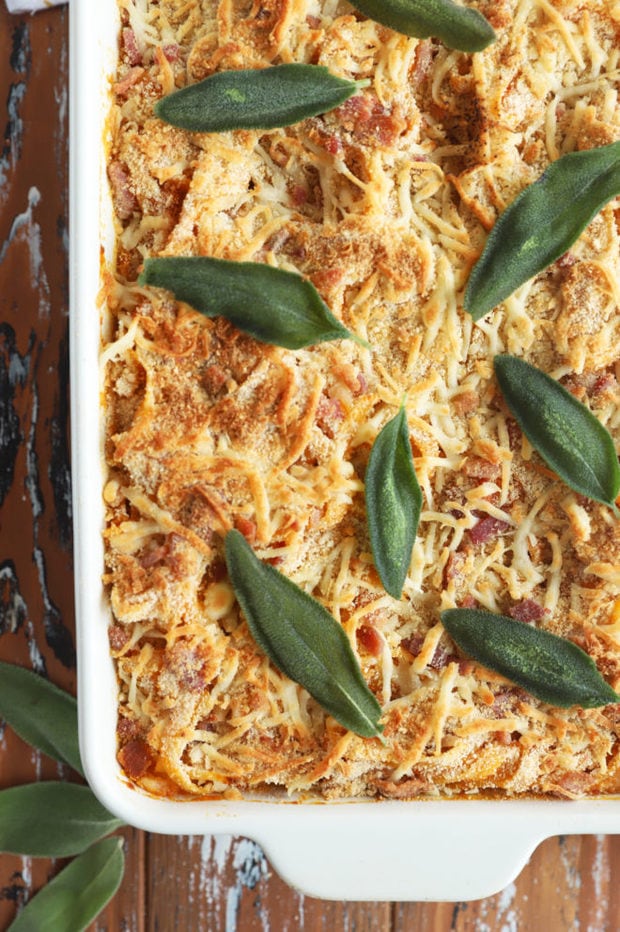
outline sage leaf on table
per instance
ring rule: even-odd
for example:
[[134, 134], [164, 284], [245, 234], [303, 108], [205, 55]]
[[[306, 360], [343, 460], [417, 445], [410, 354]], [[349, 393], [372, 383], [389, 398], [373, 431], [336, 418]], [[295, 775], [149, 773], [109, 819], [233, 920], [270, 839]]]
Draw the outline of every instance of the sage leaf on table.
[[350, 338], [365, 345], [364, 341], [352, 334], [335, 318], [310, 281], [296, 274], [261, 263], [237, 262], [209, 257], [161, 257], [146, 259], [138, 283], [166, 289], [207, 317], [223, 316], [240, 329], [260, 341], [290, 349], [295, 349], [330, 340]]
[[509, 355], [499, 355], [494, 358], [495, 374], [506, 403], [529, 441], [551, 469], [571, 488], [581, 494], [615, 508], [615, 501], [620, 491], [620, 468], [613, 440], [606, 429], [580, 401], [546, 373], [517, 357]]
[[116, 893], [123, 877], [124, 861], [121, 837], [112, 837], [93, 845], [68, 865], [30, 900], [11, 925], [8, 932], [83, 932]]
[[592, 708], [620, 702], [620, 697], [602, 677], [592, 659], [571, 641], [525, 623], [502, 615], [479, 609], [450, 609], [441, 613], [442, 624], [455, 643], [469, 657], [506, 678], [540, 700], [561, 708], [576, 706]]
[[162, 98], [155, 105], [155, 114], [168, 123], [187, 130], [201, 132], [218, 132], [241, 129], [258, 129], [265, 130], [292, 125], [304, 119], [324, 113], [340, 105], [360, 89], [359, 83], [334, 76], [325, 66], [297, 63], [290, 63], [270, 67], [217, 72], [195, 84], [189, 85]]
[[33, 783], [0, 791], [0, 851], [37, 857], [66, 857], [80, 853], [94, 842], [121, 827], [123, 823], [114, 817], [102, 806], [88, 787], [64, 782], [49, 781]]
[[418, 526], [422, 502], [422, 495], [417, 479], [414, 466], [406, 414], [404, 405], [398, 415], [388, 422], [378, 435], [371, 450], [365, 477], [365, 494], [368, 525], [374, 562], [384, 587], [394, 598], [400, 599], [409, 567]]
[[491, 25], [479, 11], [448, 0], [352, 0], [352, 5], [362, 13], [375, 21], [403, 34], [420, 38], [437, 37], [448, 47], [467, 52], [475, 52], [483, 49], [496, 40], [496, 35]]
[[83, 774], [78, 745], [77, 705], [74, 698], [41, 676], [16, 665], [0, 662], [0, 715], [22, 739], [57, 761], [67, 763], [79, 773]]
[[478, 320], [508, 297], [518, 288], [568, 251], [591, 221], [607, 202], [620, 193], [620, 141], [609, 145], [567, 154], [554, 161], [538, 179], [523, 190], [501, 215], [491, 230], [482, 253], [472, 270], [465, 292], [464, 306], [474, 320]]
[[383, 728], [378, 724], [382, 709], [365, 681], [348, 639], [342, 628], [322, 605], [272, 566], [259, 560], [240, 532], [231, 529], [225, 537], [226, 563], [233, 588], [253, 638], [279, 670], [306, 689], [323, 708], [348, 729], [364, 737], [378, 736]]

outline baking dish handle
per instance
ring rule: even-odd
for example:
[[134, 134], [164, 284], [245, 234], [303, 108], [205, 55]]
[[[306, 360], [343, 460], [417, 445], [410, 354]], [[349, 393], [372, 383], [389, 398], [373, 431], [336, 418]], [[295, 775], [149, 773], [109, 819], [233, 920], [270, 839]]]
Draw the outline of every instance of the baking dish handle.
[[514, 880], [541, 840], [555, 832], [546, 817], [535, 834], [532, 821], [510, 803], [490, 809], [486, 803], [467, 803], [444, 801], [403, 804], [416, 809], [415, 813], [398, 803], [362, 804], [363, 813], [355, 813], [356, 804], [329, 805], [329, 820], [320, 806], [302, 813], [297, 811], [291, 820], [279, 819], [264, 834], [259, 830], [254, 837], [263, 847], [273, 866], [283, 879], [306, 894], [325, 899], [383, 901], [457, 901], [483, 898], [498, 892]]

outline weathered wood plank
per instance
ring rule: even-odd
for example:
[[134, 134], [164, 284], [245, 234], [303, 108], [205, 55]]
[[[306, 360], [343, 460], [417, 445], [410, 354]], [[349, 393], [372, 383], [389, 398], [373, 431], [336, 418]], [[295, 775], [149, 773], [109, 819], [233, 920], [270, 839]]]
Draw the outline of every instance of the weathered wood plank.
[[[354, 929], [358, 932], [379, 932], [390, 929], [391, 904], [342, 903], [328, 902], [306, 897], [288, 887], [273, 871], [259, 845], [247, 839], [224, 836], [180, 838], [175, 840], [151, 835], [149, 842], [149, 919], [147, 927], [150, 932], [163, 932], [171, 928], [208, 930], [212, 932], [295, 932], [300, 929], [309, 932], [329, 932], [340, 929]], [[172, 885], [175, 896], [169, 896]]]
[[[0, 657], [44, 673], [64, 688], [75, 690], [73, 583], [69, 462], [67, 201], [68, 149], [68, 11], [59, 9], [30, 17], [11, 17], [0, 3], [0, 124], [5, 132], [0, 150], [0, 465]], [[122, 891], [96, 924], [98, 929], [142, 931], [144, 924], [144, 834], [126, 829], [127, 872]], [[0, 856], [0, 928], [5, 929], [18, 908], [61, 867], [64, 862]], [[0, 747], [0, 787], [63, 776], [63, 768], [33, 752], [6, 728]]]
[[471, 903], [441, 904], [395, 904], [392, 932], [478, 932], [482, 929], [495, 930], [547, 929], [559, 932], [586, 929], [590, 932], [615, 932], [620, 926], [620, 898], [614, 878], [620, 877], [620, 839], [615, 836], [572, 836], [548, 839], [537, 849], [517, 880], [495, 896]]

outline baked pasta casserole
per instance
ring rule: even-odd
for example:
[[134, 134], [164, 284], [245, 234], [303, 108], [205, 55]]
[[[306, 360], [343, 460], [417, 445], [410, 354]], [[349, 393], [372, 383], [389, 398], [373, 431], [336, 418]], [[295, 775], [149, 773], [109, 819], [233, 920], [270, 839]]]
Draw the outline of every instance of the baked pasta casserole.
[[[114, 263], [103, 268], [102, 396], [105, 420], [106, 585], [113, 617], [108, 634], [119, 686], [118, 759], [126, 776], [149, 793], [178, 797], [289, 794], [322, 798], [546, 795], [571, 799], [620, 791], [620, 706], [557, 708], [465, 655], [445, 631], [439, 613], [452, 608], [484, 609], [569, 639], [587, 653], [611, 688], [620, 690], [620, 524], [613, 509], [566, 486], [533, 448], [503, 399], [492, 368], [496, 354], [512, 354], [550, 374], [618, 438], [620, 362], [620, 214], [617, 200], [609, 200], [569, 250], [477, 322], [463, 308], [464, 287], [498, 217], [549, 165], [565, 155], [620, 140], [620, 4], [615, 0], [471, 0], [495, 30], [496, 40], [475, 54], [449, 48], [439, 39], [410, 37], [374, 21], [344, 0], [120, 0], [119, 66], [112, 84], [107, 167], [117, 235]], [[223, 540], [232, 528], [241, 533], [259, 560], [272, 566], [324, 606], [344, 631], [369, 688], [381, 707], [382, 734], [368, 738], [347, 729], [272, 662], [252, 636], [227, 572]], [[304, 277], [355, 339], [336, 339], [292, 350], [258, 341], [221, 316], [211, 318], [138, 279], [147, 258], [180, 256], [262, 263]], [[154, 115], [157, 100], [217, 73], [297, 62], [326, 66], [333, 75], [359, 82], [356, 93], [332, 110], [282, 128], [202, 132], [179, 129]], [[365, 474], [374, 441], [403, 405], [423, 507], [401, 598], [388, 594], [373, 562], [365, 502]]]

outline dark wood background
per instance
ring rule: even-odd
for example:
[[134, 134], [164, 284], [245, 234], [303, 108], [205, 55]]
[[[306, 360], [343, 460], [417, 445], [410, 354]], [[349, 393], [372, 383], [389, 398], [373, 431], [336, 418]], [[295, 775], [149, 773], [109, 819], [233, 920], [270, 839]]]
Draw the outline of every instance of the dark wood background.
[[[55, 8], [32, 16], [10, 16], [0, 0], [0, 265], [0, 657], [35, 669], [66, 689], [75, 690], [75, 665], [68, 403], [68, 8]], [[289, 888], [274, 874], [257, 845], [244, 839], [152, 836], [129, 828], [124, 832], [127, 872], [119, 894], [94, 925], [94, 930], [183, 932], [292, 932], [296, 930], [411, 932], [515, 932], [521, 930], [616, 932], [620, 929], [620, 837], [566, 837], [548, 840], [538, 849], [518, 880], [496, 896], [472, 903], [331, 903], [305, 897]], [[60, 863], [0, 855], [0, 928], [6, 930], [18, 908], [60, 867]], [[61, 768], [31, 751], [7, 729], [0, 733], [0, 787], [63, 775]]]

